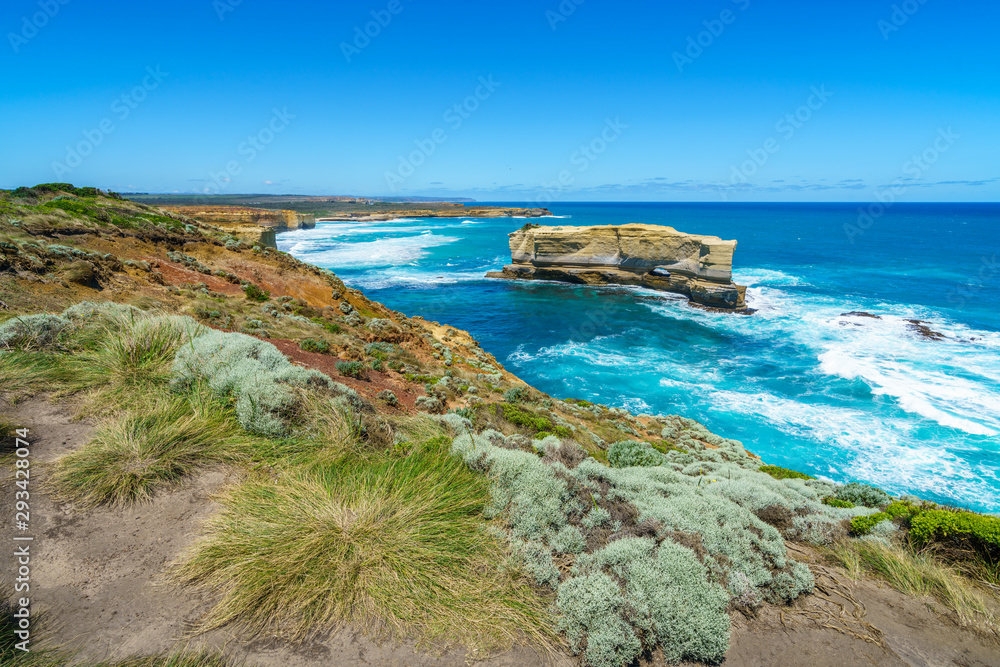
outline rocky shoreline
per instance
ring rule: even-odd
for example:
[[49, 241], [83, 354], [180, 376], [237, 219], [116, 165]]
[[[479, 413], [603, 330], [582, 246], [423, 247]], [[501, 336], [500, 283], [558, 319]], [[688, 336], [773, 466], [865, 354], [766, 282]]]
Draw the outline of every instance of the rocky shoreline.
[[509, 279], [544, 280], [593, 285], [616, 284], [639, 286], [688, 296], [692, 305], [719, 312], [752, 313], [745, 303], [745, 287], [732, 282], [732, 257], [737, 242], [713, 236], [686, 234], [667, 226], [640, 224], [577, 227], [571, 226], [542, 226], [529, 224], [509, 235], [512, 264], [505, 266], [502, 271], [487, 273], [487, 277]]
[[455, 204], [451, 207], [440, 209], [409, 209], [394, 211], [386, 213], [370, 213], [363, 211], [355, 211], [320, 218], [316, 221], [383, 221], [401, 218], [453, 218], [458, 217], [481, 218], [516, 217], [535, 218], [552, 216], [551, 212], [544, 208], [529, 208], [486, 206], [465, 207], [459, 204]]

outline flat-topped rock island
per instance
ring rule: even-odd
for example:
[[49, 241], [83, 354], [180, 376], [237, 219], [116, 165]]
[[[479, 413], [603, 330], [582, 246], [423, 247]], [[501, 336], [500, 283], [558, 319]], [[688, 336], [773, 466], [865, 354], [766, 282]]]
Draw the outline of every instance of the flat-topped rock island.
[[746, 287], [732, 283], [732, 259], [737, 242], [713, 236], [686, 234], [668, 226], [641, 224], [598, 226], [543, 226], [530, 224], [508, 235], [512, 262], [501, 271], [488, 273], [486, 277], [533, 280], [548, 280], [591, 285], [613, 284], [634, 285], [688, 296], [693, 305], [726, 311], [750, 313], [745, 303]]

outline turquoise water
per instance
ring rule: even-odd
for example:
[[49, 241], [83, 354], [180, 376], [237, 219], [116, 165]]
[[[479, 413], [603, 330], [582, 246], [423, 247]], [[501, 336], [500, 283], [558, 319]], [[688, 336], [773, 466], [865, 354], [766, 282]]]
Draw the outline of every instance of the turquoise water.
[[[682, 231], [739, 239], [734, 264], [736, 281], [748, 285], [748, 303], [759, 311], [750, 317], [702, 312], [671, 295], [636, 288], [580, 286], [489, 280], [482, 275], [509, 262], [507, 234], [524, 224], [525, 219], [407, 219], [375, 223], [327, 223], [278, 236], [278, 247], [303, 260], [336, 272], [344, 281], [391, 308], [466, 329], [515, 374], [554, 397], [578, 397], [639, 412], [683, 415], [700, 421], [719, 434], [738, 439], [766, 461], [839, 481], [862, 480], [890, 490], [984, 511], [1000, 512], [1000, 211], [1000, 205], [896, 205], [858, 227], [858, 206], [785, 204], [556, 204], [549, 208], [563, 220], [542, 220], [546, 224], [666, 223]], [[921, 319], [947, 339], [930, 341], [911, 330], [906, 320]], [[869, 311], [882, 319], [842, 317], [847, 311]]]

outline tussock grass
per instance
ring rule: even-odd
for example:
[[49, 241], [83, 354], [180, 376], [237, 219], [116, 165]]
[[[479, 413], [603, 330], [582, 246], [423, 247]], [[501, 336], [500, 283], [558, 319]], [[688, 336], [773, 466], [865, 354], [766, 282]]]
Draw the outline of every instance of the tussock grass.
[[174, 650], [164, 656], [146, 656], [126, 659], [112, 663], [101, 663], [93, 667], [240, 667], [245, 664], [243, 660], [234, 660], [227, 657], [222, 653], [206, 649], [192, 650], [183, 648]]
[[86, 506], [105, 504], [125, 506], [148, 500], [156, 490], [177, 482], [198, 466], [238, 458], [245, 440], [240, 429], [217, 403], [199, 394], [183, 397], [169, 397], [149, 411], [119, 413], [106, 422], [87, 445], [55, 462], [51, 483], [59, 496]]
[[171, 379], [171, 369], [177, 350], [197, 332], [183, 317], [154, 317], [121, 323], [120, 327], [106, 326], [98, 336], [99, 343], [64, 360], [69, 376], [64, 383], [69, 391], [87, 390], [92, 392], [88, 403], [94, 406], [107, 407], [127, 402], [133, 404], [150, 390], [167, 386]]
[[25, 352], [16, 350], [0, 352], [0, 383], [6, 396], [14, 402], [26, 396], [45, 391], [59, 392], [75, 377], [65, 366], [66, 356], [58, 354]]
[[172, 578], [221, 596], [202, 621], [205, 631], [234, 622], [252, 632], [276, 632], [296, 639], [352, 622], [379, 635], [411, 635], [432, 643], [461, 643], [475, 650], [504, 647], [524, 636], [546, 644], [555, 636], [546, 621], [545, 605], [509, 566], [505, 546], [487, 530], [481, 514], [489, 498], [488, 480], [469, 471], [447, 452], [447, 443], [435, 442], [404, 457], [347, 457], [337, 465], [292, 471], [275, 480], [261, 476], [247, 481], [223, 495], [223, 512], [208, 526], [208, 533], [171, 567]]
[[876, 575], [897, 590], [908, 595], [926, 595], [933, 596], [954, 612], [962, 624], [989, 633], [1000, 633], [1000, 619], [995, 614], [996, 600], [990, 600], [990, 595], [956, 568], [941, 562], [925, 551], [915, 551], [908, 547], [871, 540], [851, 540], [837, 544], [826, 550], [832, 560], [845, 567], [851, 577], [856, 579], [866, 572]]
[[133, 317], [119, 315], [106, 317], [93, 322], [74, 325], [72, 354], [64, 354], [13, 350], [0, 354], [0, 375], [5, 391], [15, 396], [47, 391], [60, 395], [86, 392], [86, 412], [128, 404], [134, 407], [154, 390], [167, 385], [175, 353], [196, 331], [187, 321], [177, 317]]

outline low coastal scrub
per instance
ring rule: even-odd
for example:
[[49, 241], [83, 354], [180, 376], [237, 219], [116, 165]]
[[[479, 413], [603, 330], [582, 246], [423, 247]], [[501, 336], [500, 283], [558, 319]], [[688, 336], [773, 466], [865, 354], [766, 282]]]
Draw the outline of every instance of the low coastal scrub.
[[308, 338], [301, 340], [299, 346], [304, 351], [318, 353], [329, 353], [330, 349], [330, 344], [324, 340]]
[[759, 470], [777, 479], [804, 479], [808, 480], [814, 478], [803, 473], [773, 465], [764, 465]]
[[651, 444], [633, 441], [619, 441], [608, 447], [608, 461], [610, 466], [616, 468], [622, 468], [636, 466], [647, 467], [663, 465], [666, 461], [662, 454], [653, 449]]
[[[509, 537], [519, 553], [522, 565], [537, 581], [556, 590], [561, 628], [589, 666], [613, 667], [630, 662], [644, 650], [660, 647], [669, 660], [721, 661], [728, 646], [729, 619], [726, 612], [733, 600], [753, 596], [778, 602], [790, 600], [812, 589], [812, 576], [807, 567], [788, 559], [780, 532], [754, 515], [754, 509], [731, 499], [721, 486], [706, 481], [696, 466], [670, 465], [670, 460], [647, 446], [624, 445], [622, 450], [635, 449], [660, 457], [664, 466], [609, 468], [588, 457], [577, 447], [553, 437], [532, 444], [544, 456], [520, 449], [517, 437], [486, 430], [479, 434], [465, 432], [456, 437], [451, 449], [472, 469], [484, 472], [492, 482], [492, 499], [487, 509], [490, 516], [507, 516]], [[572, 568], [558, 568], [557, 563], [571, 558]], [[782, 484], [753, 470], [747, 474]], [[739, 489], [747, 489], [751, 478], [745, 476]], [[769, 493], [766, 483], [757, 489], [760, 495]]]
[[254, 302], [262, 303], [270, 299], [270, 293], [251, 283], [244, 286], [243, 288], [246, 298], [251, 301]]
[[842, 501], [846, 501], [855, 505], [859, 505], [871, 508], [875, 508], [887, 505], [891, 500], [890, 496], [885, 492], [877, 487], [857, 482], [852, 482], [839, 487], [836, 492], [836, 498]]
[[362, 378], [364, 374], [364, 365], [358, 361], [340, 361], [336, 363], [336, 370], [342, 375], [358, 379]]
[[290, 423], [299, 415], [300, 399], [291, 388], [309, 386], [331, 389], [335, 386], [328, 377], [319, 372], [294, 365], [273, 345], [247, 335], [209, 330], [178, 350], [172, 368], [172, 382], [175, 388], [184, 389], [203, 381], [217, 396], [234, 399], [237, 419], [246, 430], [260, 435], [281, 436], [288, 433]]

